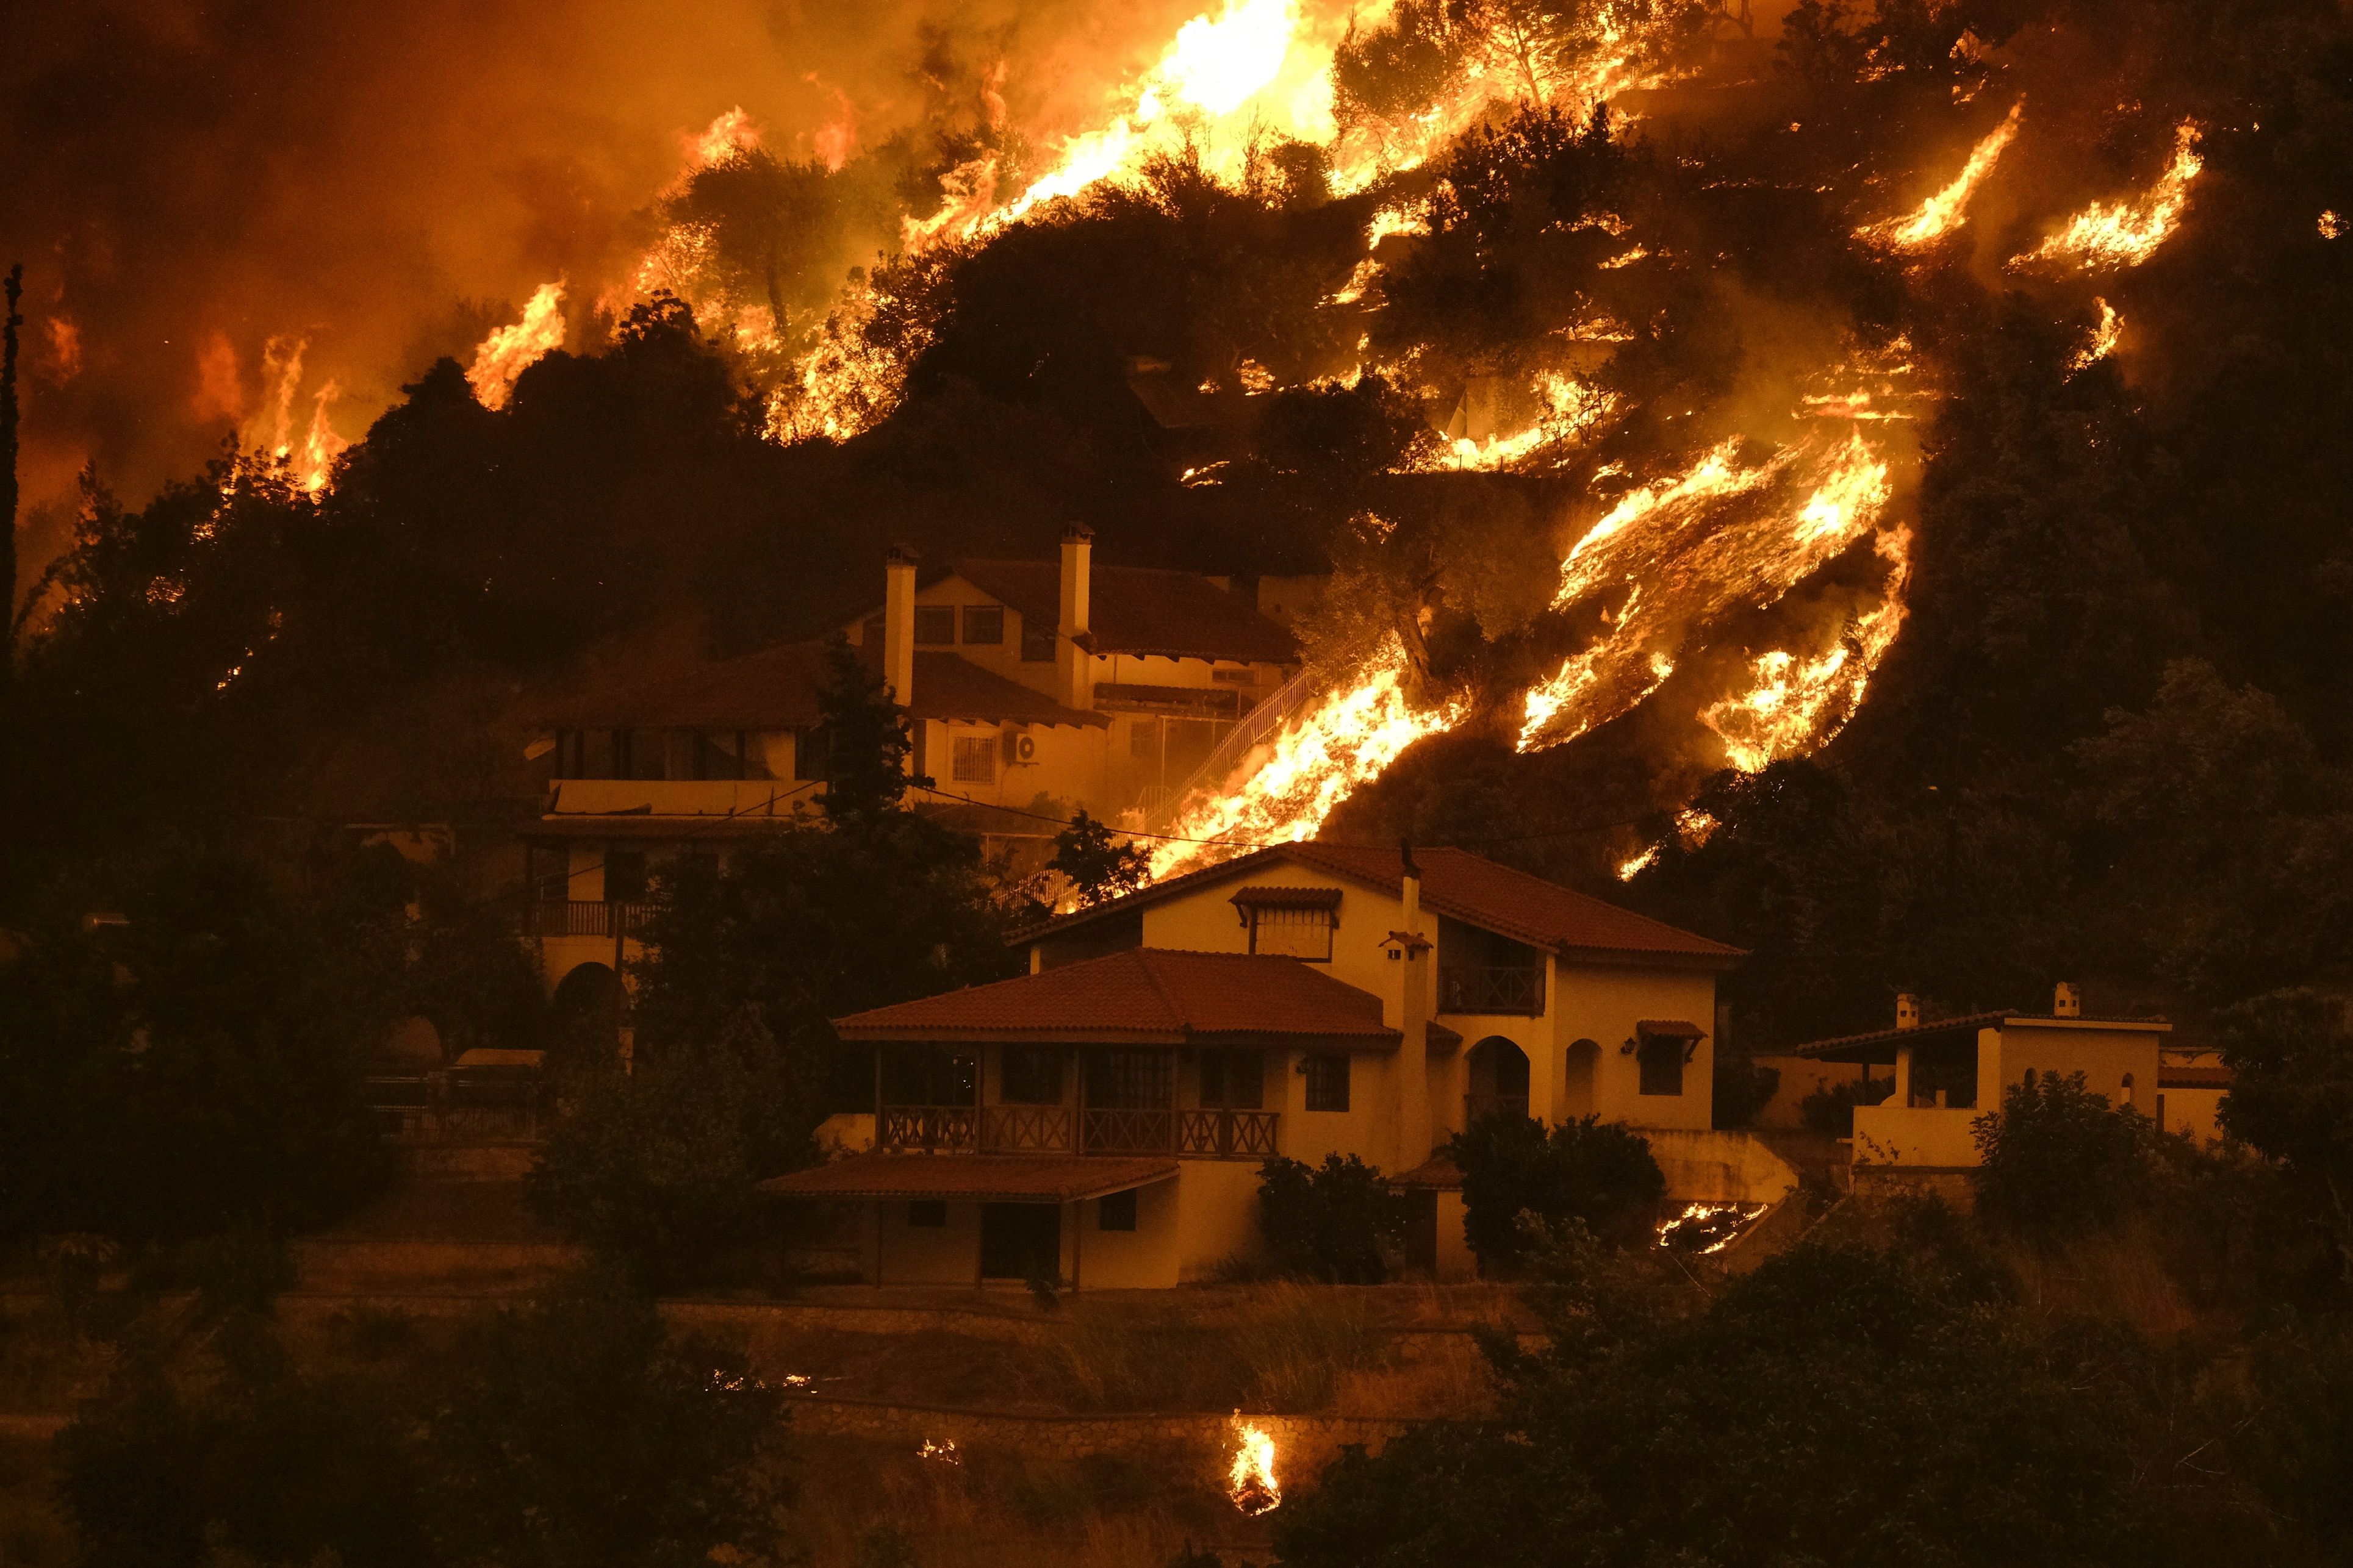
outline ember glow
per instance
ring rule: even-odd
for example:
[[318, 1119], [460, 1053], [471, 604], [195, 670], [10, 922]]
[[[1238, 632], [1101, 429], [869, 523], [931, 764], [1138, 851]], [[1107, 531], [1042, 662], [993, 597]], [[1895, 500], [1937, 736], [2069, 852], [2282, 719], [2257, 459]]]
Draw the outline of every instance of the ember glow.
[[545, 354], [563, 345], [566, 325], [561, 310], [565, 287], [561, 279], [539, 286], [528, 302], [519, 323], [493, 330], [480, 346], [467, 379], [485, 409], [501, 410], [510, 400], [514, 382], [523, 370]]
[[1768, 1205], [1751, 1202], [1689, 1202], [1678, 1213], [1657, 1223], [1658, 1247], [1685, 1249], [1705, 1256], [1720, 1253], [1764, 1214]]
[[1967, 205], [1975, 190], [1991, 172], [2018, 130], [2023, 105], [2023, 99], [2015, 103], [2002, 122], [1978, 143], [1959, 174], [1945, 187], [1931, 196], [1910, 216], [1860, 230], [1861, 237], [1896, 249], [1917, 249], [1943, 238], [1967, 222]]
[[2119, 342], [2122, 331], [2122, 318], [2105, 299], [2097, 299], [2094, 302], [2099, 308], [2101, 318], [2089, 341], [2070, 361], [2070, 375], [2079, 373], [2111, 353]]
[[1352, 686], [1312, 706], [1244, 761], [1223, 795], [1185, 806], [1168, 831], [1171, 840], [1152, 846], [1152, 872], [1155, 879], [1220, 859], [1257, 844], [1312, 839], [1334, 809], [1361, 784], [1377, 776], [1413, 742], [1454, 727], [1467, 710], [1459, 701], [1424, 709], [1407, 693], [1408, 661], [1402, 646], [1392, 640], [1386, 653]]
[[2198, 125], [2186, 120], [2176, 131], [2174, 156], [2154, 186], [2137, 202], [2092, 205], [2034, 250], [2010, 261], [2011, 268], [2067, 265], [2088, 270], [2135, 266], [2147, 259], [2175, 230], [2188, 205], [2189, 186], [2202, 170]]
[[1258, 1426], [1237, 1419], [1237, 1447], [1229, 1468], [1229, 1494], [1238, 1510], [1253, 1517], [1265, 1514], [1280, 1506], [1282, 1495], [1275, 1472], [1276, 1447], [1271, 1436]]

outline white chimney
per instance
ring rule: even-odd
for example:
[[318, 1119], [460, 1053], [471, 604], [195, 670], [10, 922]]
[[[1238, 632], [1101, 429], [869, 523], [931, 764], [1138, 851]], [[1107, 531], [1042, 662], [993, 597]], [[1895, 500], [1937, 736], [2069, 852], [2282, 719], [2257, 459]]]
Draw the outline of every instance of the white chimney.
[[1899, 1030], [1915, 1029], [1920, 1026], [1921, 1020], [1919, 999], [1915, 994], [1899, 994], [1896, 1002], [1896, 1021], [1895, 1027]]
[[1430, 1157], [1433, 1137], [1428, 1065], [1428, 1035], [1432, 982], [1431, 944], [1421, 931], [1419, 873], [1409, 843], [1401, 846], [1401, 930], [1392, 935], [1400, 952], [1399, 1026], [1402, 1037], [1395, 1062], [1397, 1148], [1392, 1170], [1412, 1169]]
[[1093, 710], [1093, 668], [1092, 653], [1079, 640], [1090, 630], [1092, 530], [1075, 522], [1065, 529], [1061, 542], [1060, 583], [1060, 617], [1057, 644], [1058, 684], [1061, 703], [1079, 711]]
[[2076, 984], [2067, 982], [2061, 982], [2056, 984], [2054, 992], [2053, 1016], [2062, 1018], [2079, 1018], [2082, 1015], [2081, 994]]
[[919, 555], [906, 545], [892, 545], [886, 552], [886, 585], [881, 674], [892, 700], [902, 707], [911, 705], [913, 657], [913, 612]]

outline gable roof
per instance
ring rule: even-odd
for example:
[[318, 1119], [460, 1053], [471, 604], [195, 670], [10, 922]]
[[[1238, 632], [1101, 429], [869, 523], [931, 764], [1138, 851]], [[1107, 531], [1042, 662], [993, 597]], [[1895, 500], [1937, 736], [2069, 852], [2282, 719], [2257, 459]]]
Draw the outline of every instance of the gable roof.
[[[1284, 627], [1212, 579], [1192, 573], [1094, 563], [1090, 568], [1089, 639], [1095, 654], [1152, 655], [1282, 664], [1299, 661], [1297, 639]], [[956, 559], [948, 563], [948, 571], [1018, 612], [1029, 625], [1056, 626], [1060, 616], [1060, 562]]]
[[[1692, 933], [1456, 847], [1416, 848], [1422, 910], [1561, 954], [1627, 955], [1726, 968], [1745, 955], [1745, 951]], [[1402, 897], [1403, 860], [1398, 849], [1308, 842], [1270, 847], [1018, 932], [1013, 941], [1024, 942], [1136, 907], [1140, 900], [1156, 900], [1284, 862], [1326, 872], [1393, 897]]]
[[1998, 1009], [1925, 1021], [1914, 1026], [1880, 1029], [1804, 1043], [1792, 1048], [1792, 1055], [1814, 1059], [1853, 1063], [1891, 1062], [1895, 1058], [1892, 1047], [1959, 1036], [1972, 1037], [1986, 1027], [2105, 1028], [2159, 1034], [2170, 1032], [2171, 1023], [2162, 1018], [2076, 1017], [2029, 1015], [2015, 1009]]
[[[822, 639], [783, 644], [619, 689], [575, 699], [547, 721], [558, 728], [642, 727], [647, 728], [776, 730], [811, 727], [822, 719], [818, 693], [828, 678], [825, 643]], [[1038, 690], [944, 650], [917, 649], [914, 654], [913, 717], [1109, 727], [1104, 714], [1068, 709]], [[879, 649], [855, 649], [871, 668], [879, 661]]]
[[1004, 1039], [1108, 1044], [1180, 1045], [1200, 1041], [1315, 1042], [1345, 1048], [1385, 1049], [1396, 1047], [1401, 1035], [1383, 1023], [1382, 999], [1292, 957], [1139, 948], [1023, 976], [863, 1012], [834, 1021], [841, 1038], [853, 1041]]

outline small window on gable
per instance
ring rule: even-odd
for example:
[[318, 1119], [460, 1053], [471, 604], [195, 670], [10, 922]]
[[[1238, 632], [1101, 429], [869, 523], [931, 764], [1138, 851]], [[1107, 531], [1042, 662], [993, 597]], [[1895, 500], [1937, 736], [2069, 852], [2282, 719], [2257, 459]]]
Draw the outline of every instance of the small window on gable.
[[1351, 1058], [1344, 1053], [1318, 1053], [1308, 1056], [1304, 1061], [1304, 1109], [1309, 1111], [1345, 1112], [1350, 1109], [1349, 1085]]
[[907, 1205], [907, 1224], [911, 1228], [941, 1228], [946, 1225], [946, 1203], [943, 1200], [913, 1200]]
[[962, 642], [966, 645], [987, 646], [1001, 646], [1005, 639], [1005, 611], [1002, 605], [972, 605], [962, 610]]
[[913, 641], [916, 646], [952, 646], [956, 642], [957, 609], [952, 605], [917, 606], [913, 609]]
[[1124, 1192], [1109, 1194], [1099, 1200], [1097, 1207], [1098, 1230], [1113, 1232], [1133, 1232], [1137, 1229], [1138, 1194], [1134, 1188]]
[[958, 736], [954, 741], [952, 777], [955, 782], [994, 783], [998, 745], [997, 736], [991, 734], [980, 736]]

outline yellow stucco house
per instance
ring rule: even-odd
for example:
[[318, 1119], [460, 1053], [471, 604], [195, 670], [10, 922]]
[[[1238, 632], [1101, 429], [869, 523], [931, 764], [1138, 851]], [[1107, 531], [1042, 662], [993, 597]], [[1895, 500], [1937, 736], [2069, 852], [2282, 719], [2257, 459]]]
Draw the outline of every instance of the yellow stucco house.
[[[1966, 1171], [1980, 1163], [1971, 1128], [1979, 1116], [1998, 1110], [2007, 1089], [2037, 1076], [2084, 1074], [2088, 1089], [2164, 1122], [2164, 1091], [2182, 1071], [2165, 1059], [2164, 1043], [2173, 1026], [2164, 1019], [2086, 1016], [2076, 986], [2063, 983], [2055, 987], [2052, 1011], [2044, 1016], [2001, 1009], [1924, 1022], [1915, 998], [1899, 996], [1895, 1027], [1801, 1045], [1794, 1054], [1803, 1060], [1859, 1065], [1866, 1076], [1878, 1076], [1873, 1064], [1892, 1064], [1894, 1088], [1883, 1103], [1855, 1109], [1852, 1159], [1854, 1166], [1923, 1173]], [[2219, 1097], [2222, 1082], [2200, 1079], [2198, 1094]], [[2211, 1108], [2203, 1104], [2197, 1113], [2211, 1127]]]
[[[1091, 532], [1067, 529], [1058, 561], [959, 559], [930, 566], [904, 547], [887, 552], [880, 603], [837, 627], [909, 716], [913, 772], [934, 781], [911, 796], [918, 809], [948, 814], [990, 840], [1046, 839], [1057, 829], [1034, 805], [1138, 826], [1313, 694], [1297, 685], [1300, 652], [1287, 624], [1319, 585], [1316, 578], [1236, 579], [1094, 563]], [[818, 695], [828, 676], [823, 638], [777, 646], [588, 693], [552, 710], [533, 752], [548, 768], [543, 812], [525, 830], [533, 927], [548, 987], [616, 986], [616, 973], [635, 955], [649, 888], [679, 855], [725, 855], [731, 844], [792, 826], [824, 793], [827, 763]]]
[[1795, 1183], [1788, 1169], [1746, 1135], [1710, 1131], [1715, 981], [1740, 952], [1455, 848], [1398, 850], [1307, 843], [1271, 847], [1053, 921], [1025, 934], [1030, 974], [838, 1019], [841, 1037], [878, 1047], [872, 1148], [765, 1184], [771, 1194], [854, 1202], [862, 1215], [865, 1277], [875, 1283], [971, 1283], [1049, 1277], [1077, 1286], [1172, 1286], [1257, 1250], [1258, 1165], [1271, 1154], [1319, 1163], [1328, 1153], [1355, 1154], [1391, 1175], [1414, 1201], [1411, 1261], [1437, 1278], [1467, 1277], [1458, 1184], [1432, 1152], [1483, 1111], [1518, 1111], [1553, 1123], [1594, 1113], [1646, 1130], [1675, 1196], [1770, 1201]]

